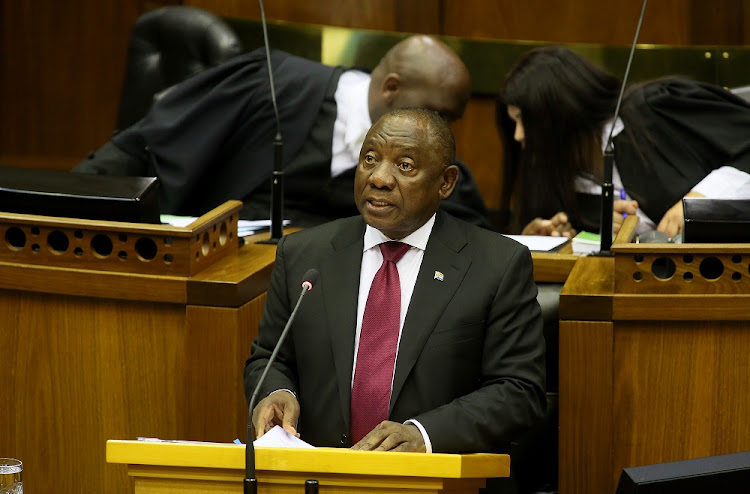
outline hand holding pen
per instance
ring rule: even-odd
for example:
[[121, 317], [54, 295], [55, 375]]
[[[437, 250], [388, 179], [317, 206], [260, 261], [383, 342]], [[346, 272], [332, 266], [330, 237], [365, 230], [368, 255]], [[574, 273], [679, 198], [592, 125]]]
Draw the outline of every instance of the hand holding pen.
[[613, 206], [613, 233], [618, 233], [626, 217], [630, 214], [636, 214], [638, 206], [637, 201], [627, 199], [626, 193], [624, 189], [620, 189], [619, 200], [615, 200]]

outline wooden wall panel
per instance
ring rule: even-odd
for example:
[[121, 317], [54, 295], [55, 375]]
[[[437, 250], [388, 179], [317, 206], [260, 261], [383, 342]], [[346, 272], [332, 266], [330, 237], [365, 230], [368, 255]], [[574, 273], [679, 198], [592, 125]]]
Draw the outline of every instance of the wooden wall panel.
[[2, 35], [0, 88], [2, 100], [0, 108], [0, 154], [36, 154], [85, 156], [86, 152], [104, 142], [113, 131], [130, 30], [140, 8], [140, 1], [118, 0], [103, 2], [99, 0], [78, 0], [61, 2], [57, 0], [35, 0], [31, 2], [2, 0]]
[[[559, 364], [560, 368], [559, 457], [558, 463], [560, 474], [559, 492], [565, 494], [591, 494], [612, 492], [609, 474], [611, 470], [612, 456], [606, 453], [613, 427], [611, 410], [613, 398], [613, 323], [604, 321], [561, 321], [559, 327], [560, 335]], [[590, 455], [592, 450], [603, 454]], [[585, 435], [583, 431], [593, 431]]]
[[[514, 0], [465, 0], [461, 2], [445, 2], [445, 9], [443, 34], [470, 37], [480, 37], [558, 42], [600, 43], [609, 44], [631, 44], [633, 38], [642, 3], [634, 0], [623, 2], [603, 2], [599, 0], [583, 0], [550, 2], [545, 0], [528, 0], [521, 2]], [[677, 44], [690, 44], [690, 4], [682, 0], [661, 0], [648, 3], [640, 37], [642, 43]]]
[[750, 335], [745, 321], [683, 321], [658, 321], [616, 322], [614, 343], [614, 367], [613, 436], [614, 451], [611, 483], [615, 486], [622, 468], [746, 451], [750, 448], [750, 402], [746, 399], [750, 390], [750, 364], [747, 357], [750, 350]]
[[718, 2], [706, 2], [702, 0], [691, 0], [690, 5], [691, 13], [690, 26], [690, 44], [741, 44], [748, 41], [743, 36], [744, 29], [743, 23], [748, 19], [743, 19], [743, 10], [750, 14], [750, 5], [744, 6], [747, 2], [743, 0], [726, 0]]
[[[265, 15], [267, 19], [330, 25], [355, 28], [440, 34], [442, 7], [442, 0], [411, 0], [407, 1], [391, 0], [274, 0], [264, 2]], [[238, 0], [184, 0], [184, 4], [203, 8], [222, 15], [260, 19], [260, 10], [258, 1]]]
[[502, 171], [500, 167], [502, 159], [502, 144], [494, 123], [495, 119], [495, 98], [484, 98], [473, 98], [468, 104], [463, 118], [454, 123], [452, 127], [455, 137], [458, 157], [469, 166], [487, 206], [492, 209], [498, 209], [500, 202], [500, 193], [502, 189]]

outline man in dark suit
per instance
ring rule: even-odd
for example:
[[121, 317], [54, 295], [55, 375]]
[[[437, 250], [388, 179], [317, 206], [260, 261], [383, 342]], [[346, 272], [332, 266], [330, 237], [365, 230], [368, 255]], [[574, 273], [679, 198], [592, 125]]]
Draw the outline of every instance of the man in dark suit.
[[[315, 446], [352, 446], [356, 449], [443, 452], [507, 451], [508, 444], [541, 417], [545, 407], [544, 340], [530, 253], [525, 247], [498, 234], [463, 222], [438, 209], [440, 202], [452, 194], [459, 170], [451, 164], [456, 148], [450, 128], [435, 112], [411, 108], [387, 112], [369, 131], [361, 148], [353, 192], [360, 216], [338, 220], [283, 237], [279, 243], [264, 313], [245, 370], [245, 391], [249, 400], [300, 294], [302, 278], [311, 267], [320, 271], [316, 285], [301, 303], [292, 327], [257, 395], [262, 398], [253, 411], [253, 424], [258, 437], [277, 424]], [[394, 310], [397, 342], [393, 347], [390, 364], [368, 369], [362, 362], [368, 362], [372, 316], [368, 314], [376, 282], [384, 265], [383, 245], [396, 239], [406, 245], [406, 253], [396, 262], [400, 306]], [[387, 369], [385, 407], [382, 416], [359, 438], [352, 425], [366, 410], [358, 409], [359, 386], [368, 379], [368, 372], [378, 372]], [[390, 313], [382, 313], [373, 319], [384, 326]]]
[[[259, 49], [205, 71], [177, 85], [156, 101], [146, 116], [131, 127], [121, 130], [104, 146], [74, 168], [76, 172], [121, 175], [157, 176], [160, 181], [160, 205], [163, 213], [198, 216], [232, 198], [244, 201], [241, 217], [248, 219], [268, 219], [269, 215], [276, 121], [272, 103], [265, 49]], [[452, 49], [434, 37], [419, 35], [406, 38], [390, 49], [371, 73], [326, 65], [275, 50], [271, 55], [283, 146], [285, 214], [295, 225], [310, 226], [357, 213], [352, 196], [353, 177], [363, 137], [373, 123], [388, 109], [417, 105], [437, 111], [450, 121], [461, 117], [470, 95], [470, 79], [466, 67]], [[451, 213], [480, 226], [489, 226], [485, 204], [468, 168], [457, 161], [462, 173], [455, 194], [442, 206]]]

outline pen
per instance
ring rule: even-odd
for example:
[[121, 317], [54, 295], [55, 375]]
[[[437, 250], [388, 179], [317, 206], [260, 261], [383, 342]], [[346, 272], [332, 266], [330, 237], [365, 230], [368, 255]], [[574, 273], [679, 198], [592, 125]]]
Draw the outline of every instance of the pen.
[[[626, 200], [626, 193], [624, 189], [620, 189], [620, 196], [621, 200]], [[627, 214], [625, 211], [622, 215], [622, 216], [624, 220], [627, 216]]]

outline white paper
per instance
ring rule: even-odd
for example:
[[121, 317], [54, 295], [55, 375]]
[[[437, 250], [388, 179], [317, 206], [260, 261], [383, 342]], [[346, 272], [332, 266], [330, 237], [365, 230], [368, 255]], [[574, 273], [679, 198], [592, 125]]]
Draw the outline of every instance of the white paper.
[[[241, 237], [248, 236], [253, 234], [270, 228], [271, 222], [270, 220], [238, 220], [238, 236]], [[186, 227], [193, 223], [198, 217], [193, 217], [169, 215], [160, 215], [160, 221], [167, 224], [178, 227]], [[283, 220], [283, 226], [286, 226], [290, 224], [290, 220]]]
[[550, 251], [560, 246], [568, 241], [569, 237], [558, 237], [535, 235], [504, 235], [526, 246], [530, 251]]
[[289, 433], [280, 426], [276, 425], [257, 440], [253, 441], [253, 446], [270, 447], [303, 448], [315, 448], [311, 445]]

